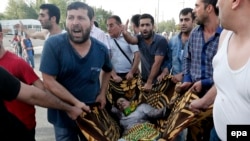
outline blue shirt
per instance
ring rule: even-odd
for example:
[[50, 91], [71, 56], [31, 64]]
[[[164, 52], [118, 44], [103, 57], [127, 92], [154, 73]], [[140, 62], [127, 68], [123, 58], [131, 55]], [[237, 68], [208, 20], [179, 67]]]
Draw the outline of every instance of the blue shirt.
[[180, 33], [176, 35], [171, 38], [169, 42], [169, 47], [171, 51], [172, 57], [172, 75], [175, 75], [180, 73], [184, 71], [182, 69], [183, 59], [183, 53], [185, 49], [186, 49], [188, 44], [187, 45], [188, 41], [186, 41], [184, 45], [182, 42], [181, 37], [181, 33]]
[[187, 51], [184, 54], [184, 61], [183, 65], [184, 73], [184, 77], [183, 82], [196, 82], [200, 80], [201, 80], [202, 86], [204, 88], [205, 88], [209, 89], [213, 84], [213, 78], [212, 80], [213, 73], [212, 60], [217, 51], [218, 47], [219, 39], [222, 29], [221, 27], [217, 27], [216, 33], [206, 42], [205, 43], [204, 37], [203, 30], [204, 32], [203, 26], [197, 26], [197, 27], [193, 29], [189, 38]]
[[[170, 53], [167, 40], [162, 36], [154, 33], [153, 36], [153, 40], [151, 44], [150, 45], [146, 44], [145, 40], [141, 35], [137, 35], [138, 41], [138, 45], [140, 53], [141, 63], [141, 71], [142, 79], [145, 81], [147, 81], [148, 76], [150, 75], [151, 69], [154, 63], [154, 60], [155, 56], [164, 56], [164, 58], [163, 62], [161, 66], [164, 67], [164, 65], [168, 67], [170, 70], [171, 64], [171, 54], [170, 56], [169, 51]], [[160, 70], [156, 76], [160, 75], [161, 71], [162, 70]], [[154, 79], [155, 81], [157, 77]]]
[[[52, 36], [46, 40], [41, 58], [40, 71], [49, 75], [56, 76], [56, 80], [63, 86], [73, 95], [78, 99], [86, 103], [93, 103], [99, 93], [100, 88], [99, 77], [101, 69], [107, 72], [113, 71], [109, 57], [108, 50], [104, 44], [91, 37], [91, 46], [89, 51], [85, 57], [81, 57], [71, 45], [69, 41], [68, 33], [65, 33]], [[74, 125], [74, 123], [68, 116], [65, 112], [58, 110], [52, 109], [48, 109], [48, 120], [53, 124], [60, 127]]]
[[33, 56], [33, 53], [31, 49], [33, 47], [32, 42], [29, 38], [25, 38], [23, 41], [25, 45], [25, 47], [27, 50], [26, 49], [28, 56]]

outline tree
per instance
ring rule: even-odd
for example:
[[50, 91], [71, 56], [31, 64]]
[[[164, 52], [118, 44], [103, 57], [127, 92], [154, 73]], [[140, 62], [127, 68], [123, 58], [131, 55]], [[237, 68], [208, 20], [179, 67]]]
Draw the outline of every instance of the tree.
[[99, 28], [100, 28], [105, 31], [107, 31], [106, 22], [107, 18], [111, 16], [112, 14], [112, 12], [111, 11], [107, 11], [101, 8], [99, 8], [93, 7], [93, 8], [95, 12], [95, 19], [98, 23], [99, 24]]
[[157, 32], [161, 33], [164, 32], [170, 33], [171, 32], [175, 32], [177, 30], [176, 27], [175, 21], [173, 17], [171, 20], [163, 21], [159, 23], [157, 27], [158, 27], [157, 30]]
[[34, 10], [32, 6], [28, 6], [24, 1], [16, 0], [9, 0], [8, 3], [8, 7], [7, 5], [5, 15], [6, 19], [36, 19], [38, 15], [37, 14], [35, 10]]

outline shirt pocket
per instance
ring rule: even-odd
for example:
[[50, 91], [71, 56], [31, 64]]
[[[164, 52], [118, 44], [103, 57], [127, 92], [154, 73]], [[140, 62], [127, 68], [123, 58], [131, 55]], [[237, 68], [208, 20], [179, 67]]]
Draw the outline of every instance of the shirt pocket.
[[99, 77], [101, 68], [95, 67], [91, 67], [90, 80], [90, 82], [95, 83], [97, 82], [95, 81], [99, 81]]

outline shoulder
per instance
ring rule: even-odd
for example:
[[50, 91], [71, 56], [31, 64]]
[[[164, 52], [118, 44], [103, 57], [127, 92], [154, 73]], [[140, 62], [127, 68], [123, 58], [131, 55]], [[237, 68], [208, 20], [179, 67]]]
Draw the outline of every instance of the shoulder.
[[90, 37], [91, 43], [92, 44], [94, 48], [99, 49], [103, 51], [108, 51], [108, 50], [104, 43], [100, 42], [100, 41], [93, 37]]
[[68, 40], [67, 39], [67, 33], [61, 33], [63, 34], [58, 34], [51, 36], [45, 41], [45, 45], [49, 44], [53, 46], [58, 46], [60, 43], [60, 47], [61, 45], [65, 45]]
[[219, 43], [218, 47], [220, 48], [222, 44], [222, 43], [225, 39], [227, 35], [232, 33], [232, 31], [229, 31], [225, 29], [223, 30], [222, 31], [220, 35]]
[[167, 42], [167, 39], [163, 36], [157, 33], [154, 33], [153, 38], [155, 41], [162, 41]]

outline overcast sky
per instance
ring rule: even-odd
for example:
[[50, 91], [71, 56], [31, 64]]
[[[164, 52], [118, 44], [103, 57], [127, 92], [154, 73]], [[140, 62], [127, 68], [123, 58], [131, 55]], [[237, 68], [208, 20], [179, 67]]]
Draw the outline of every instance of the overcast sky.
[[[155, 17], [155, 21], [169, 20], [173, 18], [174, 18], [177, 23], [178, 21], [178, 16], [179, 12], [183, 7], [187, 7], [194, 8], [195, 2], [197, 0], [86, 0], [86, 1], [90, 6], [94, 6], [98, 8], [102, 7], [104, 9], [108, 11], [112, 11], [113, 13], [114, 14], [120, 16], [122, 20], [122, 22], [124, 22], [128, 19], [130, 19], [132, 15], [137, 14], [149, 13], [150, 14]], [[7, 7], [8, 1], [9, 0], [1, 0], [0, 8], [0, 12], [4, 12], [5, 8]], [[158, 7], [158, 3], [159, 1], [159, 5]], [[157, 16], [158, 14], [159, 12], [159, 16]], [[158, 9], [159, 6], [159, 11]]]

